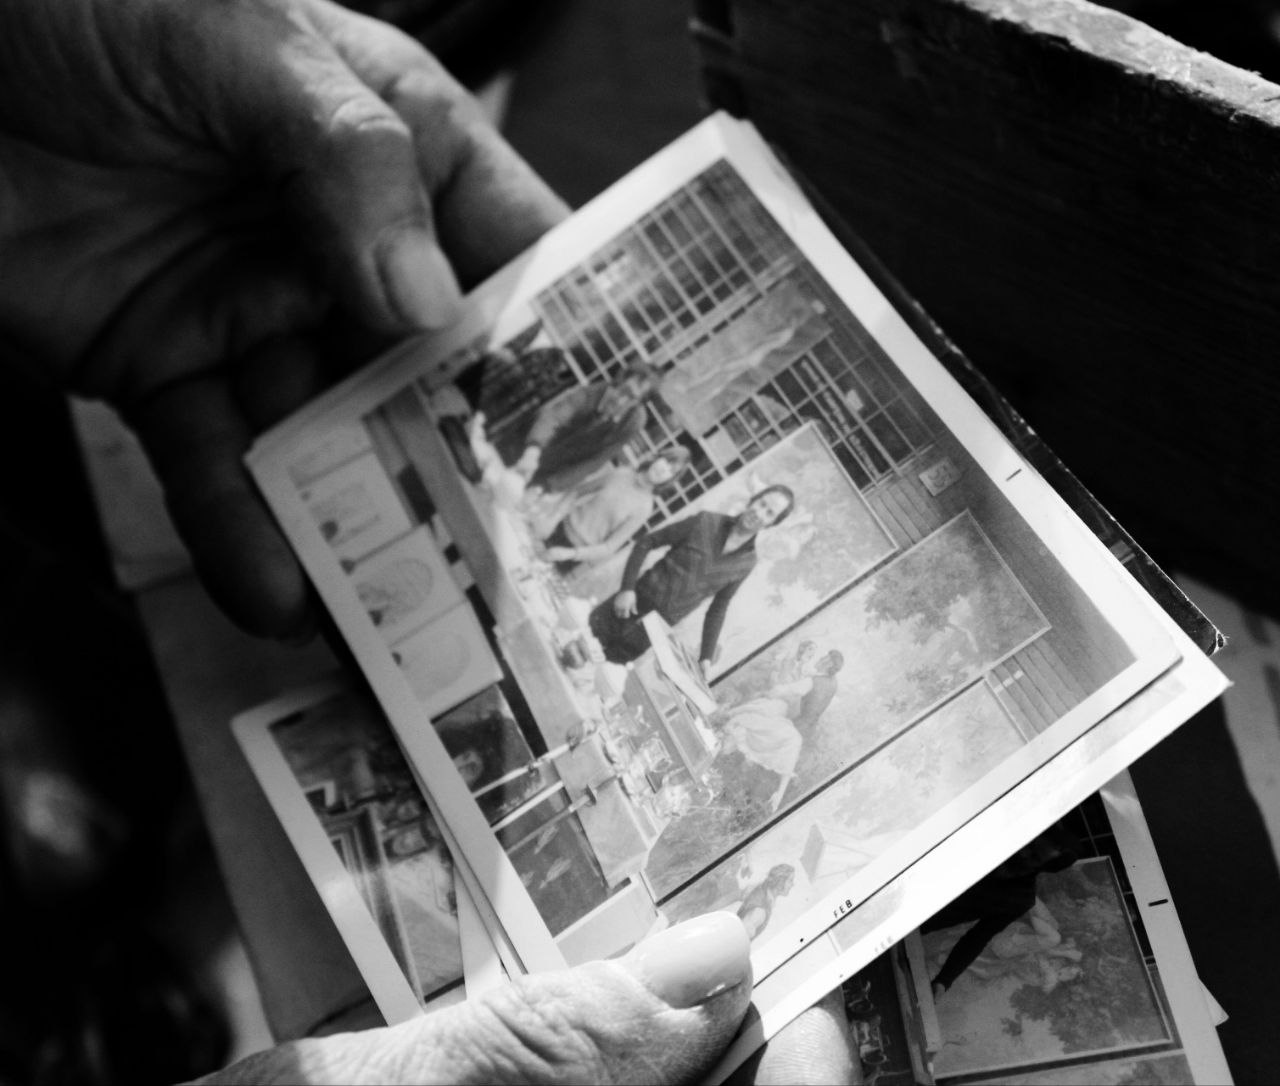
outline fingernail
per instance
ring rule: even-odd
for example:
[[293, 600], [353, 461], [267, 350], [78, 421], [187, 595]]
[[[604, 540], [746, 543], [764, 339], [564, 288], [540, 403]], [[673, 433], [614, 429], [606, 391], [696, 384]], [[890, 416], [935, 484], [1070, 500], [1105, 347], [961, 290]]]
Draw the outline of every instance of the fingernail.
[[461, 293], [453, 270], [433, 237], [425, 230], [411, 227], [395, 229], [393, 236], [380, 247], [380, 269], [389, 297], [399, 316], [408, 323], [423, 329], [443, 328], [455, 321], [461, 309]]
[[677, 1009], [692, 1007], [751, 979], [748, 936], [737, 915], [726, 912], [715, 912], [676, 925], [646, 939], [629, 953], [631, 963], [647, 986], [670, 1006]]

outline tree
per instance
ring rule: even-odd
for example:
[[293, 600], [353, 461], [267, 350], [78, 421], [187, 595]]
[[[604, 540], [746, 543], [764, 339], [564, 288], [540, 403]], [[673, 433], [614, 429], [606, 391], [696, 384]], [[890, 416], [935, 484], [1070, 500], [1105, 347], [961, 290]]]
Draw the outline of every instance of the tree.
[[924, 645], [939, 633], [949, 630], [958, 631], [976, 653], [978, 646], [972, 630], [954, 624], [950, 615], [953, 605], [975, 591], [981, 583], [982, 572], [975, 554], [967, 549], [950, 547], [943, 549], [925, 545], [916, 548], [880, 573], [867, 602], [867, 629], [875, 629], [887, 623], [911, 625], [913, 638], [917, 644]]
[[1041, 895], [1058, 919], [1064, 936], [1071, 935], [1083, 952], [1080, 976], [1046, 991], [1043, 985], [1026, 983], [1012, 994], [1009, 1005], [1020, 1015], [1045, 1022], [1067, 1054], [1165, 1039], [1164, 1027], [1152, 993], [1144, 963], [1134, 950], [1123, 904], [1105, 862], [1089, 862], [1052, 876], [1040, 876]]

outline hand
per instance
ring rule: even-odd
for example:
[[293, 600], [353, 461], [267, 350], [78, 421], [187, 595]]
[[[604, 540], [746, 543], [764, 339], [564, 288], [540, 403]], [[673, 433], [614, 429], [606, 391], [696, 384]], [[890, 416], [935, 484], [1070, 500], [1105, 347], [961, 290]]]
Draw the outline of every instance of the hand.
[[700, 659], [699, 665], [704, 681], [710, 681], [713, 662], [708, 659]]
[[577, 554], [576, 548], [560, 546], [552, 546], [545, 549], [545, 556], [548, 561], [555, 562], [564, 562], [576, 560]]
[[526, 482], [532, 478], [538, 469], [541, 457], [541, 450], [536, 446], [528, 446], [524, 450], [520, 458], [513, 467], [514, 471], [521, 475]]
[[159, 0], [9, 0], [0, 7], [0, 249], [0, 336], [9, 355], [26, 358], [78, 392], [111, 400], [137, 430], [161, 478], [175, 520], [213, 594], [247, 629], [282, 636], [307, 627], [311, 608], [303, 574], [258, 498], [240, 461], [252, 435], [315, 395], [337, 367], [363, 360], [385, 341], [452, 320], [462, 282], [473, 283], [523, 249], [564, 214], [564, 207], [486, 123], [472, 100], [415, 42], [392, 28], [322, 0], [252, 0], [196, 5]]
[[483, 412], [477, 411], [466, 422], [466, 430], [469, 442], [472, 442], [473, 450], [478, 443], [488, 446], [486, 427], [486, 417]]
[[[563, 972], [527, 977], [479, 998], [393, 1027], [288, 1043], [240, 1062], [201, 1081], [208, 1083], [308, 1082], [600, 1083], [605, 1082], [693, 1083], [702, 1079], [732, 1040], [750, 1003], [751, 978], [745, 929], [731, 913], [716, 913], [677, 925], [649, 938], [622, 959], [597, 962]], [[828, 1000], [781, 1032], [742, 1072], [744, 1082], [856, 1081], [848, 1072], [852, 1059], [847, 1027], [840, 1031]]]
[[620, 618], [626, 618], [634, 616], [637, 610], [637, 603], [636, 592], [629, 590], [621, 590], [614, 596], [614, 612]]
[[837, 988], [787, 1026], [727, 1079], [729, 1086], [807, 1083], [855, 1084], [864, 1082], [860, 1060], [855, 1051], [841, 989]]

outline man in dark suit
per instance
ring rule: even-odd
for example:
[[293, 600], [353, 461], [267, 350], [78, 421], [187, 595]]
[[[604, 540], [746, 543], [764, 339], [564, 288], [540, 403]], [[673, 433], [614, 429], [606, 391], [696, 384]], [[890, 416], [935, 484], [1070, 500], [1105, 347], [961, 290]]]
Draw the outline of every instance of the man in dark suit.
[[[650, 642], [641, 622], [643, 615], [654, 610], [670, 625], [676, 625], [709, 596], [712, 600], [704, 619], [699, 657], [704, 673], [709, 671], [731, 599], [756, 564], [755, 537], [763, 529], [780, 523], [793, 510], [794, 494], [785, 486], [769, 486], [752, 497], [744, 511], [736, 517], [712, 512], [698, 512], [640, 537], [628, 557], [619, 593], [595, 607], [589, 621], [608, 661], [626, 664], [647, 650]], [[651, 551], [666, 547], [668, 552], [642, 575], [640, 570]]]

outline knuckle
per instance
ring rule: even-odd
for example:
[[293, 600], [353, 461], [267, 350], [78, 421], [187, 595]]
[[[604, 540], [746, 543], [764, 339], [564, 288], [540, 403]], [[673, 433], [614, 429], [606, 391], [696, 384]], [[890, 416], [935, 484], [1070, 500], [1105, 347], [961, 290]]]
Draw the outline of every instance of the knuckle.
[[361, 155], [390, 151], [402, 152], [411, 145], [412, 140], [409, 126], [380, 100], [373, 96], [354, 95], [339, 102], [332, 110], [324, 122], [324, 129], [328, 140], [338, 151]]
[[490, 1043], [483, 1046], [483, 1055], [490, 1063], [488, 1070], [500, 1081], [563, 1083], [605, 1081], [608, 1077], [604, 1060], [570, 993], [544, 984], [532, 984], [522, 979], [493, 993], [482, 1005]]

